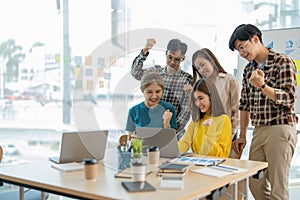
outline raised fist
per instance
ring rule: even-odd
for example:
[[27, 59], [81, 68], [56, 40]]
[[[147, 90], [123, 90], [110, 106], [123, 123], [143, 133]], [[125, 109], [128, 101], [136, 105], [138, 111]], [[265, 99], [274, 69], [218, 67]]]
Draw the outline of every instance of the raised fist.
[[143, 54], [145, 55], [155, 44], [156, 42], [154, 38], [150, 38], [149, 40], [148, 38], [145, 46], [143, 50]]

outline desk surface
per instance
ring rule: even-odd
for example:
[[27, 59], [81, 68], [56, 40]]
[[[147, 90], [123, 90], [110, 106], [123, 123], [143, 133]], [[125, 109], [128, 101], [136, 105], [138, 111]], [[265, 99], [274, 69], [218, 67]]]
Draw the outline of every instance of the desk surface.
[[63, 172], [52, 168], [50, 162], [31, 163], [27, 163], [4, 167], [0, 167], [0, 179], [27, 186], [31, 186], [39, 189], [61, 194], [66, 196], [71, 195], [74, 197], [92, 199], [189, 199], [206, 196], [212, 191], [228, 184], [233, 183], [246, 178], [267, 167], [267, 163], [261, 162], [241, 160], [231, 159], [227, 159], [224, 164], [238, 167], [248, 169], [247, 171], [219, 178], [191, 172], [184, 178], [184, 189], [180, 190], [175, 190], [159, 189], [160, 177], [156, 177], [156, 173], [154, 171], [146, 177], [146, 180], [156, 188], [156, 191], [150, 192], [128, 193], [121, 185], [121, 181], [128, 181], [128, 179], [114, 178], [114, 175], [117, 171], [112, 167], [103, 165], [103, 162], [99, 164], [99, 171], [97, 181], [85, 181], [83, 171], [67, 172]]

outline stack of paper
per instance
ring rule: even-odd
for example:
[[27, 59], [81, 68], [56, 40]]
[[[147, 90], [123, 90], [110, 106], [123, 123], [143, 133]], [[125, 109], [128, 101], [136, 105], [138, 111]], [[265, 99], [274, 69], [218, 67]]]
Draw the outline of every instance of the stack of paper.
[[218, 166], [206, 167], [202, 168], [193, 170], [193, 172], [199, 173], [212, 176], [219, 177], [226, 176], [232, 174], [239, 173], [245, 171], [246, 171], [246, 169], [240, 168], [224, 165], [216, 165]]

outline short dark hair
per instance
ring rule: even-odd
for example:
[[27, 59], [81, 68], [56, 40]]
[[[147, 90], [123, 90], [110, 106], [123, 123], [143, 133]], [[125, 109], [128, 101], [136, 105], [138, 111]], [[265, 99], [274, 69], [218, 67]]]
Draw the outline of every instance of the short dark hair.
[[174, 53], [178, 51], [179, 50], [181, 51], [181, 55], [183, 55], [184, 56], [187, 50], [187, 46], [184, 42], [183, 44], [179, 39], [174, 39], [170, 40], [167, 46], [167, 51], [171, 51], [169, 52]]
[[255, 26], [251, 24], [241, 24], [234, 30], [230, 38], [229, 43], [229, 48], [233, 51], [235, 50], [234, 43], [237, 39], [241, 41], [243, 41], [250, 40], [253, 36], [257, 35], [259, 39], [262, 44], [263, 44], [262, 39], [262, 34], [260, 30]]
[[192, 120], [196, 122], [203, 118], [205, 114], [201, 112], [199, 108], [196, 106], [195, 101], [194, 95], [195, 91], [199, 91], [204, 93], [208, 95], [210, 97], [211, 105], [211, 116], [214, 117], [219, 116], [223, 114], [225, 114], [224, 108], [218, 92], [214, 83], [207, 79], [201, 78], [194, 84], [192, 92], [190, 94], [190, 99], [189, 106], [192, 112]]

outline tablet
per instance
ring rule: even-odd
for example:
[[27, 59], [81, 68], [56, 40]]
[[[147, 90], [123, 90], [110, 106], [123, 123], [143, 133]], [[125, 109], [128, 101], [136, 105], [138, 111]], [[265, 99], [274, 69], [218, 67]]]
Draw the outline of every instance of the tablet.
[[151, 191], [155, 191], [155, 188], [150, 184], [146, 181], [138, 181], [134, 182], [124, 181], [126, 182], [122, 182], [122, 186], [129, 192], [140, 192]]

